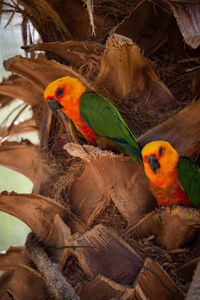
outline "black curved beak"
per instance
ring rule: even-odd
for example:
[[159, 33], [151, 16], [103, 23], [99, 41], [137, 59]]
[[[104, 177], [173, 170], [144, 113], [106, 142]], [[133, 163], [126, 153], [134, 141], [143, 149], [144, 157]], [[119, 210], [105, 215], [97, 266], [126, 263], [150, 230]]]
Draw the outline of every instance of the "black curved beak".
[[160, 167], [160, 165], [158, 161], [158, 160], [155, 155], [151, 155], [153, 156], [149, 156], [147, 159], [150, 167], [152, 171], [156, 174], [157, 169], [161, 168]]
[[53, 99], [49, 99], [47, 102], [50, 109], [55, 113], [57, 113], [57, 111], [61, 109], [63, 107], [58, 100]]

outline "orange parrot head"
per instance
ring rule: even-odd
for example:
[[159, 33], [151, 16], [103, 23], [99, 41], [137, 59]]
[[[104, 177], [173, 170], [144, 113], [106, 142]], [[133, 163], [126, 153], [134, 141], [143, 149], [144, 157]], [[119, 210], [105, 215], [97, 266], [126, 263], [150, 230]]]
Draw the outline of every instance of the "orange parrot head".
[[68, 115], [68, 110], [71, 111], [73, 107], [73, 105], [76, 105], [85, 89], [84, 85], [78, 80], [78, 79], [67, 76], [58, 79], [50, 83], [46, 88], [44, 94], [44, 98], [47, 102], [51, 110], [54, 112], [61, 109]]
[[145, 172], [151, 183], [159, 187], [166, 187], [172, 184], [173, 181], [177, 179], [177, 164], [179, 159], [179, 155], [175, 149], [168, 142], [164, 141], [154, 141], [145, 145], [142, 150], [142, 154]]

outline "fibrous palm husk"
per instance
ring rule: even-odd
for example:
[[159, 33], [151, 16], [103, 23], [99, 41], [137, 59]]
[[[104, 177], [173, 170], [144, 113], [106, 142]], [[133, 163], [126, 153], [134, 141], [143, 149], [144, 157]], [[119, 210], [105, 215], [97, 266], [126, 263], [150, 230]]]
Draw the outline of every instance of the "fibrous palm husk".
[[139, 236], [144, 237], [154, 236], [157, 243], [167, 249], [176, 249], [181, 248], [190, 243], [197, 235], [199, 229], [200, 223], [200, 213], [196, 210], [192, 208], [186, 208], [181, 206], [172, 209], [168, 208], [162, 210], [162, 214], [159, 216], [157, 209], [152, 212], [148, 214], [133, 227], [129, 231], [129, 235], [132, 232], [136, 232]]
[[[143, 168], [139, 163], [135, 162], [128, 158], [121, 156], [114, 155], [111, 153], [99, 150], [91, 146], [82, 147], [75, 144], [68, 144], [64, 147], [71, 155], [80, 157], [85, 162], [85, 168], [82, 174], [72, 185], [69, 196], [71, 204], [71, 209], [83, 219], [86, 223], [91, 224], [97, 216], [108, 204], [110, 197], [122, 215], [130, 224], [134, 224], [146, 213], [155, 207], [155, 203], [148, 188], [148, 184]], [[121, 176], [121, 172], [123, 172], [123, 179]], [[91, 190], [86, 189], [85, 187], [89, 187]]]
[[166, 1], [170, 4], [170, 7], [175, 17], [180, 30], [185, 41], [188, 45], [195, 49], [200, 45], [200, 24], [199, 20], [200, 14], [200, 4], [196, 1], [178, 1], [178, 3], [176, 3], [176, 1], [171, 0]]

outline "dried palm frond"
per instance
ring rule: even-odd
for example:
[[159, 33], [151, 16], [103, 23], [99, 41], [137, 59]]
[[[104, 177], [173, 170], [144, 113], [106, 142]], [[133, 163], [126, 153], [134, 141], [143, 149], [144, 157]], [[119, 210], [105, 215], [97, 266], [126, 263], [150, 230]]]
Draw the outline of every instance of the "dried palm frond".
[[84, 0], [84, 1], [87, 6], [87, 8], [89, 16], [90, 22], [92, 29], [92, 35], [96, 35], [95, 31], [94, 18], [93, 12], [94, 10], [93, 0]]
[[71, 38], [71, 35], [63, 23], [60, 17], [57, 13], [46, 0], [35, 0], [31, 1], [20, 0], [16, 2], [9, 3], [5, 1], [1, 1], [0, 3], [4, 4], [6, 8], [1, 11], [5, 12], [18, 13], [22, 14], [25, 18], [29, 19], [34, 27], [38, 32], [44, 41], [48, 41], [63, 40]]
[[[23, 103], [22, 103], [17, 106], [12, 110], [11, 111], [2, 122], [0, 125], [1, 128], [5, 123], [6, 123], [13, 113], [14, 113], [19, 109], [20, 109], [20, 114], [23, 110], [24, 111], [26, 105]], [[19, 112], [17, 115], [19, 116]], [[22, 109], [19, 108], [21, 108], [22, 106]], [[16, 119], [15, 120], [16, 122]]]
[[50, 5], [46, 0], [33, 0], [31, 1], [19, 0], [19, 2], [22, 6], [23, 5], [25, 13], [29, 14], [29, 17], [30, 15], [32, 20], [34, 19], [37, 23], [42, 22], [48, 22], [50, 21], [56, 25], [57, 30], [62, 30], [63, 32], [67, 32], [67, 30], [60, 17], [56, 12]]

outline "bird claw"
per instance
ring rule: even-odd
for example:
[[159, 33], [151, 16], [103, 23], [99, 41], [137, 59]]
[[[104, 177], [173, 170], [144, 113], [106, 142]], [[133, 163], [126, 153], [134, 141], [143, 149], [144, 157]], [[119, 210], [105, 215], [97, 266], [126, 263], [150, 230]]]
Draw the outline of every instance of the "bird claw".
[[161, 222], [162, 220], [162, 212], [164, 208], [165, 210], [166, 206], [165, 205], [161, 205], [159, 208], [159, 210], [158, 217]]

